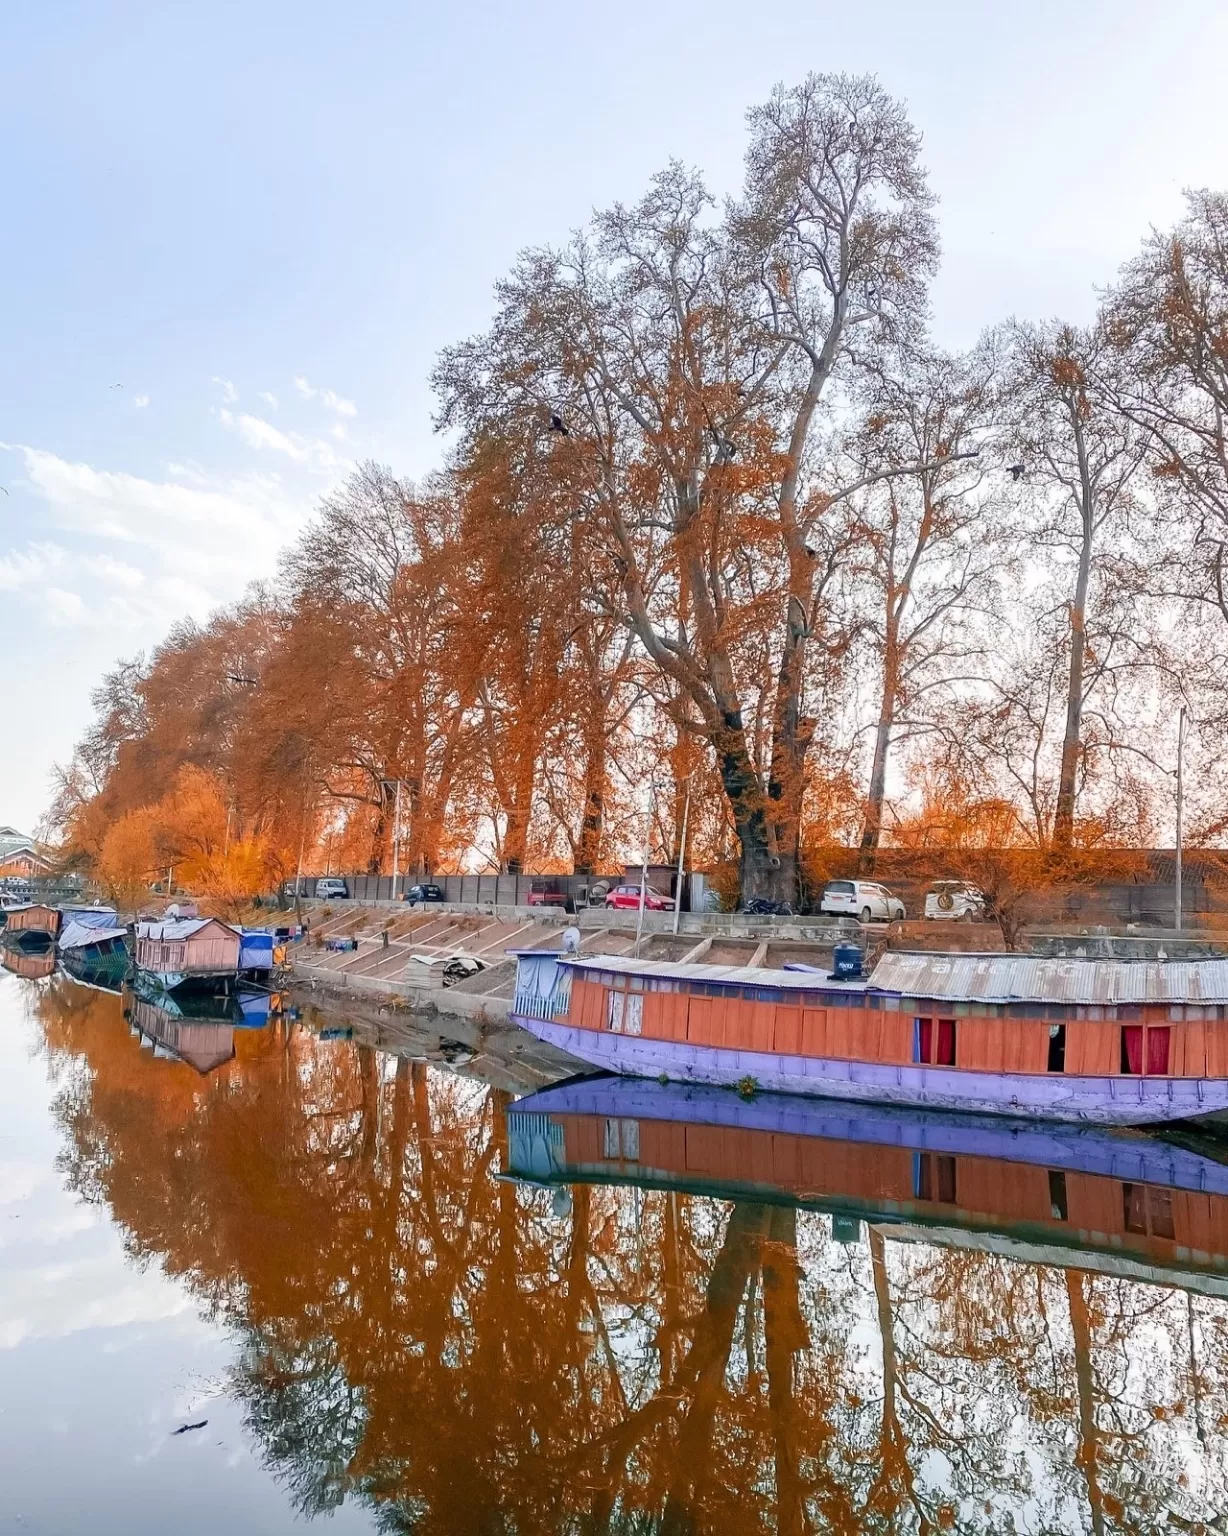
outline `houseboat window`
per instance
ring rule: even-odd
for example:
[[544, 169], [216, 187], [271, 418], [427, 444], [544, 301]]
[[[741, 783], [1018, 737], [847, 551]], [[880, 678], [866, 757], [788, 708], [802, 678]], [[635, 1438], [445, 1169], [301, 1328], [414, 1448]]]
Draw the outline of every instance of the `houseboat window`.
[[1123, 1183], [1123, 1208], [1125, 1231], [1172, 1240], [1175, 1236], [1171, 1190], [1130, 1183]]
[[1068, 1220], [1068, 1212], [1066, 1178], [1064, 1171], [1050, 1170], [1048, 1174], [1049, 1193], [1052, 1219], [1064, 1222]]
[[914, 1196], [921, 1201], [951, 1205], [956, 1204], [956, 1162], [954, 1157], [932, 1153], [914, 1153]]
[[1121, 1031], [1120, 1060], [1120, 1072], [1124, 1075], [1141, 1075], [1143, 1070], [1143, 1030], [1141, 1026], [1122, 1026]]
[[1052, 1024], [1049, 1028], [1047, 1071], [1055, 1073], [1064, 1072], [1065, 1064], [1066, 1036], [1066, 1026], [1062, 1024]]
[[603, 1158], [611, 1160], [639, 1161], [639, 1120], [628, 1119], [606, 1118], [604, 1122], [603, 1141]]
[[915, 1019], [914, 1036], [914, 1061], [925, 1064], [954, 1066], [956, 1058], [956, 1021], [952, 1019], [941, 1019], [937, 1021], [923, 1017]]
[[1170, 1039], [1171, 1032], [1168, 1027], [1152, 1027], [1147, 1029], [1146, 1037], [1147, 1055], [1147, 1074], [1152, 1075], [1167, 1076], [1169, 1069]]

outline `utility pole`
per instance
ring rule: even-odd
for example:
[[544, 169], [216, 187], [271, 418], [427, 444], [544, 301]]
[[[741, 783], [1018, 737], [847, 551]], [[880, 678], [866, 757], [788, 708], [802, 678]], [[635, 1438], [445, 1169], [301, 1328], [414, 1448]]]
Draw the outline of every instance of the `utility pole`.
[[394, 835], [392, 889], [392, 901], [397, 901], [397, 890], [399, 875], [400, 819], [401, 799], [401, 788], [402, 782], [399, 777], [395, 782], [396, 786], [394, 816]]
[[645, 831], [635, 946], [632, 954], [638, 959], [643, 928], [646, 896], [647, 874], [649, 858], [649, 847], [651, 836], [652, 818], [655, 794], [655, 784], [650, 787]]
[[682, 900], [685, 853], [688, 827], [689, 807], [691, 792], [691, 782], [689, 774], [686, 781], [686, 793], [681, 831], [675, 895], [675, 903], [673, 919], [673, 935], [678, 935]]
[[1184, 704], [1179, 711], [1177, 754], [1176, 787], [1175, 912], [1175, 929], [1179, 934], [1182, 929], [1182, 894], [1183, 794], [1183, 750], [1187, 712]]

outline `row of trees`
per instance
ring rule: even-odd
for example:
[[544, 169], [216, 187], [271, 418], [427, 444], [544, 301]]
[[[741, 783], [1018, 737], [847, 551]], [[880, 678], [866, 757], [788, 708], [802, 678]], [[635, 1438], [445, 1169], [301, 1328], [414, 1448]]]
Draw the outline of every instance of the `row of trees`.
[[[263, 836], [285, 864], [304, 843], [312, 860], [388, 867], [391, 784], [403, 781], [407, 867], [423, 873], [474, 860], [590, 869], [640, 846], [648, 818], [657, 852], [673, 855], [689, 786], [700, 858], [737, 860], [742, 893], [795, 898], [807, 851], [837, 840], [859, 843], [868, 869], [881, 845], [958, 821], [961, 835], [1054, 852], [1151, 840], [1167, 822], [1172, 714], [1180, 697], [1212, 733], [1220, 722], [1228, 519], [1228, 198], [1196, 193], [1180, 226], [1148, 239], [1086, 325], [1003, 323], [962, 356], [943, 352], [929, 336], [927, 287], [938, 266], [938, 234], [916, 128], [872, 77], [813, 76], [750, 112], [744, 188], [719, 206], [696, 172], [671, 164], [637, 203], [604, 211], [562, 247], [528, 250], [498, 288], [492, 327], [441, 355], [434, 380], [453, 450], [449, 470], [414, 488], [373, 464], [360, 467], [287, 556], [279, 583], [199, 627], [181, 626], [149, 661], [118, 669], [100, 693], [98, 722], [62, 780], [57, 819], [91, 857], [108, 822], [159, 799], [184, 761], [213, 774], [246, 836]], [[1209, 779], [1200, 832], [1218, 836], [1217, 786]]]

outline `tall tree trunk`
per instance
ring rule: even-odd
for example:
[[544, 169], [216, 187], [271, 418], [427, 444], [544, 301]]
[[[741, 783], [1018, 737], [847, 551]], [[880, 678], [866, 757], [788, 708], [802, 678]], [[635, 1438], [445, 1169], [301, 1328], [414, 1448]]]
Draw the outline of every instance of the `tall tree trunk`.
[[769, 1404], [774, 1444], [779, 1536], [800, 1536], [805, 1527], [803, 1499], [798, 1464], [794, 1370], [795, 1355], [806, 1346], [806, 1330], [800, 1307], [800, 1270], [796, 1250], [796, 1208], [779, 1207], [772, 1209], [763, 1273], [765, 1347]]
[[889, 615], [884, 650], [882, 691], [868, 791], [865, 819], [861, 841], [861, 867], [864, 873], [872, 873], [881, 837], [887, 766], [899, 690], [899, 642], [895, 624]]
[[1084, 673], [1086, 650], [1086, 615], [1094, 537], [1095, 494], [1088, 460], [1082, 422], [1076, 405], [1071, 413], [1080, 471], [1082, 532], [1075, 592], [1069, 608], [1071, 650], [1067, 687], [1067, 704], [1053, 832], [1054, 847], [1068, 850], [1073, 842], [1084, 695]]
[[1084, 1287], [1084, 1276], [1079, 1272], [1067, 1269], [1064, 1273], [1073, 1338], [1079, 1421], [1077, 1463], [1086, 1481], [1094, 1536], [1104, 1536], [1103, 1494], [1099, 1484], [1098, 1461], [1098, 1433], [1095, 1416], [1094, 1381], [1091, 1358], [1091, 1328]]
[[606, 730], [606, 703], [602, 688], [595, 682], [588, 688], [585, 703], [583, 739], [585, 768], [583, 812], [574, 863], [576, 874], [593, 875], [600, 864], [604, 831], [604, 814], [608, 780], [608, 742]]

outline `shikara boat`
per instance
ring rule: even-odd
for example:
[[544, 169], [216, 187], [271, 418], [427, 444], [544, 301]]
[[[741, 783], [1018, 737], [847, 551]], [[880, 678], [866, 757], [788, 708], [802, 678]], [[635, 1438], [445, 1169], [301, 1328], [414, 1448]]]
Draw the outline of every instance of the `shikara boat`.
[[1212, 1157], [1137, 1132], [1054, 1123], [1017, 1124], [996, 1118], [762, 1094], [748, 1102], [719, 1089], [606, 1077], [571, 1081], [536, 1093], [507, 1106], [509, 1174], [534, 1184], [631, 1184], [726, 1199], [788, 1204], [832, 1214], [835, 1236], [856, 1240], [869, 1222], [893, 1238], [992, 1252], [1023, 1261], [1106, 1273], [1228, 1297], [1228, 1166]]
[[675, 963], [521, 950], [511, 1017], [526, 1030], [598, 1068], [624, 1074], [844, 1099], [971, 1112], [1125, 1125], [1181, 1120], [1228, 1108], [1228, 960], [1161, 962], [887, 953], [868, 978], [835, 979], [813, 970]]

